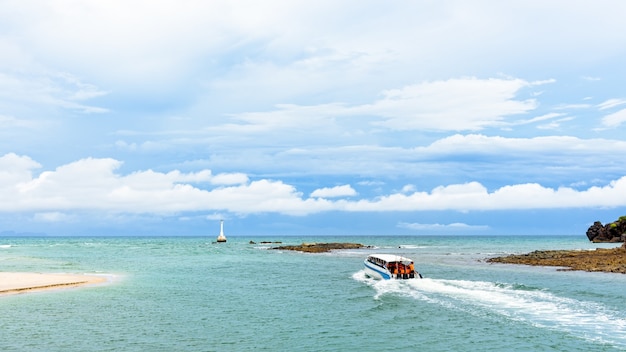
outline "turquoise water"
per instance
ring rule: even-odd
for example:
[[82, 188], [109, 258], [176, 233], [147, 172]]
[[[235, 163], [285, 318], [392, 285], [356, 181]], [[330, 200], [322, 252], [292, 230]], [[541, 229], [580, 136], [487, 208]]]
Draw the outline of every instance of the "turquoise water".
[[[484, 258], [511, 253], [523, 253], [538, 249], [582, 249], [617, 246], [591, 244], [583, 236], [509, 237], [453, 236], [417, 237], [318, 237], [230, 238], [227, 244], [214, 244], [211, 238], [188, 237], [148, 238], [128, 237], [0, 238], [0, 271], [62, 272], [106, 275], [110, 281], [103, 285], [0, 297], [0, 351], [253, 351], [474, 351], [497, 350], [568, 351], [603, 351], [626, 350], [626, 275], [560, 271], [550, 268], [485, 263]], [[363, 276], [362, 261], [370, 252], [395, 253], [412, 258], [425, 280], [375, 281]], [[304, 242], [356, 242], [376, 246], [372, 249], [316, 254], [269, 250], [267, 245], [249, 244], [251, 240], [258, 242], [268, 240], [292, 244]]]

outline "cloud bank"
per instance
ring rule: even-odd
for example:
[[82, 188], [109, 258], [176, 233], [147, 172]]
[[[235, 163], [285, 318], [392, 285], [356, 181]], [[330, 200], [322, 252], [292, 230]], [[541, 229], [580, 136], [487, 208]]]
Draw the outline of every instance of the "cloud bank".
[[307, 198], [293, 186], [280, 181], [264, 179], [250, 181], [244, 174], [223, 174], [213, 175], [210, 169], [192, 173], [183, 173], [176, 170], [164, 173], [147, 170], [124, 175], [118, 172], [122, 162], [112, 159], [83, 159], [33, 176], [33, 170], [41, 166], [28, 157], [8, 154], [0, 158], [4, 170], [0, 175], [0, 212], [39, 212], [59, 216], [64, 211], [83, 210], [102, 211], [114, 213], [139, 213], [174, 214], [191, 211], [226, 211], [239, 214], [260, 213], [277, 213], [291, 215], [305, 215], [328, 211], [362, 212], [419, 211], [468, 211], [563, 208], [615, 207], [626, 206], [626, 176], [601, 187], [593, 187], [580, 191], [568, 187], [550, 188], [535, 184], [518, 184], [505, 186], [491, 191], [478, 182], [472, 182], [439, 186], [429, 191], [414, 191], [412, 186], [399, 193], [389, 194], [370, 199], [349, 200], [344, 198], [356, 196], [357, 192], [352, 186], [346, 185], [317, 189]]

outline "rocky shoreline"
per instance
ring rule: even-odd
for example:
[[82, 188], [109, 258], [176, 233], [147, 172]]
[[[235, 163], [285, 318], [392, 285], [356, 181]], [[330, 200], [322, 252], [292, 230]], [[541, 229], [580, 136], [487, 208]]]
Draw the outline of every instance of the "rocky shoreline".
[[566, 268], [557, 270], [568, 271], [575, 270], [593, 272], [605, 272], [626, 274], [626, 243], [620, 247], [611, 249], [581, 250], [557, 250], [535, 251], [527, 254], [490, 258], [486, 262], [495, 263], [520, 264], [538, 266], [553, 266], [562, 267]]
[[562, 271], [569, 270], [576, 270], [592, 272], [605, 272], [626, 274], [626, 216], [621, 216], [616, 221], [603, 225], [600, 221], [596, 221], [587, 230], [586, 235], [589, 240], [595, 243], [602, 243], [607, 242], [611, 243], [624, 242], [622, 246], [618, 248], [609, 249], [583, 250], [558, 250], [536, 251], [527, 254], [506, 256], [487, 259], [487, 262], [492, 263], [520, 264], [538, 266], [552, 266], [563, 267]]
[[270, 248], [277, 250], [288, 250], [305, 252], [310, 253], [319, 253], [328, 252], [332, 250], [343, 249], [352, 249], [371, 248], [370, 246], [366, 246], [362, 244], [356, 243], [303, 243], [299, 245], [289, 245]]

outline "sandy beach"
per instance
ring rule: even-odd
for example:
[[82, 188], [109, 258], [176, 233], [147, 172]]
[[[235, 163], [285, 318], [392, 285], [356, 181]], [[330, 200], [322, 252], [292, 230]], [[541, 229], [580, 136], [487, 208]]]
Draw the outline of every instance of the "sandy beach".
[[74, 287], [86, 285], [90, 285], [104, 282], [107, 280], [105, 277], [76, 274], [37, 273], [18, 272], [0, 272], [0, 295], [14, 294], [35, 291]]

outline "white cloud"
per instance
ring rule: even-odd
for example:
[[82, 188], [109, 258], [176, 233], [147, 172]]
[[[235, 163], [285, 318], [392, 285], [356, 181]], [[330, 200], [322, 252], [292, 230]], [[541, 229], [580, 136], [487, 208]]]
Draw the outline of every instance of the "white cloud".
[[329, 198], [351, 196], [356, 196], [357, 192], [349, 185], [343, 185], [327, 188], [323, 188], [314, 190], [310, 195], [311, 197], [320, 198]]
[[7, 173], [20, 172], [24, 172], [29, 175], [32, 170], [36, 169], [42, 166], [27, 156], [19, 156], [14, 153], [8, 153], [0, 157], [0, 171]]
[[41, 165], [27, 156], [19, 156], [13, 153], [10, 153], [0, 157], [0, 190], [4, 188], [6, 193], [15, 189], [15, 187], [24, 182], [27, 182], [31, 180], [33, 171], [41, 167]]
[[537, 126], [538, 129], [545, 129], [543, 130], [556, 129], [561, 128], [561, 123], [566, 122], [574, 120], [574, 117], [565, 117], [563, 118], [557, 119], [546, 124], [542, 124]]
[[411, 184], [409, 184], [402, 187], [401, 193], [411, 193], [416, 191], [416, 186]]
[[550, 188], [535, 183], [507, 185], [491, 191], [478, 182], [469, 182], [435, 187], [430, 192], [394, 193], [371, 199], [346, 200], [342, 199], [331, 201], [319, 197], [355, 196], [357, 192], [348, 185], [318, 189], [311, 194], [311, 198], [303, 198], [296, 188], [280, 181], [258, 180], [243, 184], [206, 189], [195, 188], [189, 182], [210, 181], [210, 170], [187, 174], [176, 171], [162, 173], [149, 170], [123, 175], [117, 172], [122, 162], [111, 159], [85, 159], [61, 166], [52, 171], [45, 171], [36, 177], [29, 177], [30, 170], [37, 165], [28, 158], [5, 154], [0, 160], [7, 168], [0, 180], [0, 212], [39, 212], [38, 219], [47, 221], [72, 219], [72, 212], [101, 211], [112, 213], [147, 214], [173, 214], [189, 211], [229, 212], [236, 214], [261, 213], [277, 213], [293, 215], [303, 215], [327, 211], [374, 212], [451, 210], [455, 211], [608, 207], [626, 206], [626, 176], [600, 188], [596, 186], [579, 191], [569, 187]]
[[276, 110], [265, 112], [252, 112], [235, 115], [235, 119], [246, 123], [240, 126], [244, 128], [246, 132], [262, 132], [275, 131], [279, 129], [283, 130], [287, 129], [291, 131], [298, 130], [303, 130], [309, 132], [316, 132], [313, 129], [324, 127], [323, 132], [327, 132], [334, 123], [333, 122], [337, 116], [346, 115], [346, 108], [341, 104], [331, 104], [312, 106], [301, 106], [290, 104], [278, 104]]
[[602, 124], [607, 127], [614, 128], [619, 126], [623, 123], [626, 122], [626, 109], [623, 109], [608, 115], [602, 118]]
[[108, 94], [93, 85], [81, 82], [79, 79], [67, 73], [58, 73], [45, 71], [41, 72], [36, 71], [28, 75], [18, 72], [4, 73], [0, 71], [0, 99], [11, 104], [16, 109], [20, 109], [26, 106], [33, 105], [44, 108], [48, 107], [65, 109], [85, 113], [100, 113], [107, 112], [107, 109], [82, 103], [84, 101]]
[[[334, 33], [332, 29], [343, 22], [332, 24], [328, 14], [349, 6], [322, 1], [310, 4], [285, 2], [281, 0], [264, 3], [245, 1], [237, 3], [225, 1], [187, 1], [183, 4], [175, 1], [95, 1], [87, 3], [73, 0], [63, 0], [34, 5], [26, 3], [14, 2], [0, 10], [0, 19], [15, 35], [10, 37], [18, 42], [16, 51], [46, 67], [56, 67], [63, 71], [71, 70], [79, 76], [88, 76], [102, 86], [115, 87], [115, 91], [138, 96], [152, 95], [167, 98], [166, 93], [177, 94], [177, 90], [187, 89], [189, 84], [197, 85], [198, 80], [209, 79], [211, 86], [219, 82], [222, 75], [227, 77], [226, 85], [231, 84], [239, 74], [251, 79], [246, 84], [259, 85], [284, 71], [260, 73], [254, 70], [245, 72], [245, 66], [263, 67], [263, 63], [275, 60], [292, 62], [302, 59], [303, 43], [313, 46], [318, 42], [327, 42], [319, 36], [320, 32]], [[326, 18], [325, 26], [319, 26], [319, 18]], [[294, 74], [308, 70], [310, 63]]]
[[[461, 1], [441, 3], [401, 2], [383, 5], [375, 2], [355, 2], [317, 1], [313, 3], [292, 3], [280, 0], [261, 2], [187, 1], [183, 4], [175, 1], [92, 1], [86, 4], [81, 1], [55, 0], [42, 4], [14, 1], [0, 9], [0, 18], [8, 33], [1, 51], [8, 68], [19, 62], [28, 62], [28, 67], [55, 72], [68, 72], [107, 91], [161, 98], [200, 85], [211, 89], [207, 96], [234, 96], [241, 105], [241, 97], [270, 96], [276, 99], [259, 104], [264, 107], [293, 101], [272, 94], [278, 90], [283, 97], [317, 94], [336, 94], [338, 86], [370, 95], [377, 91], [405, 85], [408, 90], [412, 81], [435, 80], [478, 71], [481, 75], [511, 71], [521, 62], [530, 67], [547, 60], [577, 59], [595, 63], [601, 57], [620, 51], [613, 43], [624, 42], [624, 26], [619, 15], [624, 5], [611, 4], [612, 12], [597, 6], [579, 4], [574, 7], [559, 1], [547, 5], [534, 2], [502, 5], [469, 5]], [[512, 101], [504, 111], [524, 110], [524, 101]], [[558, 18], [561, 31], [553, 31], [553, 18]], [[340, 91], [340, 95], [355, 101], [360, 99]], [[579, 24], [584, 20], [588, 24], [583, 31]], [[193, 94], [204, 94], [194, 89]]]
[[558, 117], [564, 116], [566, 114], [560, 113], [550, 113], [532, 118], [527, 120], [523, 120], [517, 121], [512, 123], [512, 125], [522, 125], [529, 124], [537, 122], [540, 122], [557, 118]]
[[214, 176], [210, 180], [212, 184], [217, 185], [229, 185], [244, 184], [248, 183], [249, 179], [247, 175], [242, 173], [221, 173], [223, 174], [218, 174]]
[[580, 103], [576, 104], [561, 104], [554, 107], [553, 109], [558, 111], [559, 110], [577, 110], [588, 109], [592, 107], [592, 105], [588, 104], [583, 104]]
[[536, 103], [533, 99], [519, 100], [514, 99], [520, 90], [534, 84], [520, 79], [489, 79], [463, 78], [444, 81], [427, 82], [384, 92], [384, 98], [368, 106], [363, 107], [361, 111], [383, 116], [386, 120], [375, 124], [397, 130], [407, 130], [422, 129], [455, 131], [480, 130], [489, 127], [501, 125], [506, 116], [526, 113], [536, 108]]
[[612, 109], [611, 108], [625, 104], [626, 104], [626, 99], [617, 99], [613, 98], [615, 99], [609, 99], [597, 105], [600, 110]]
[[229, 217], [224, 214], [218, 213], [214, 213], [205, 216], [205, 219], [210, 220], [224, 220], [228, 218]]
[[626, 152], [626, 142], [621, 140], [601, 139], [603, 138], [586, 139], [570, 136], [547, 136], [528, 138], [509, 138], [497, 136], [488, 136], [480, 134], [470, 134], [466, 135], [456, 134], [436, 141], [426, 147], [419, 147], [415, 149], [432, 155], [443, 154], [454, 154], [460, 151], [464, 153], [473, 153], [507, 155], [522, 155], [528, 153], [535, 153], [539, 155], [528, 155], [532, 158], [546, 156], [545, 150], [549, 150], [551, 155], [570, 155], [574, 156], [597, 155], [604, 153]]
[[520, 184], [505, 186], [490, 192], [482, 185], [476, 182], [438, 187], [429, 192], [416, 192], [410, 195], [398, 194], [392, 194], [373, 200], [361, 200], [350, 203], [342, 203], [344, 211], [410, 211], [443, 210], [469, 211], [480, 210], [543, 209], [572, 208], [614, 207], [626, 205], [626, 176], [603, 187], [592, 187], [586, 190], [578, 191], [568, 187], [562, 187], [555, 189], [535, 184]]
[[[537, 107], [534, 99], [516, 100], [516, 95], [524, 88], [553, 82], [554, 81], [529, 82], [519, 79], [495, 79], [461, 78], [442, 81], [425, 82], [383, 92], [383, 98], [368, 104], [350, 106], [336, 103], [311, 106], [301, 106], [286, 104], [278, 105], [276, 110], [263, 112], [251, 112], [233, 115], [234, 119], [245, 122], [245, 124], [230, 124], [222, 127], [227, 127], [232, 131], [255, 133], [288, 129], [292, 133], [296, 131], [305, 131], [310, 134], [336, 134], [340, 125], [349, 123], [350, 119], [354, 119], [354, 125], [362, 125], [370, 120], [370, 129], [383, 127], [393, 130], [416, 130], [423, 129], [441, 131], [473, 131], [496, 126], [504, 126], [515, 123], [505, 121], [508, 116], [527, 113]], [[529, 123], [554, 118], [562, 114], [547, 114], [531, 120], [517, 123]]]
[[[220, 174], [213, 179], [209, 169], [194, 173], [182, 173], [178, 171], [163, 173], [150, 170], [134, 172], [128, 175], [122, 175], [117, 172], [122, 163], [113, 159], [84, 159], [61, 166], [52, 171], [45, 171], [33, 178], [30, 170], [38, 165], [26, 157], [18, 157], [11, 153], [0, 158], [0, 162], [5, 168], [0, 178], [0, 211], [6, 212], [21, 211], [38, 211], [42, 214], [86, 210], [100, 210], [124, 213], [171, 213], [201, 210], [225, 210], [237, 213], [262, 212], [277, 212], [291, 214], [300, 214], [317, 211], [326, 202], [313, 200], [302, 200], [299, 193], [294, 188], [279, 181], [260, 180], [233, 186], [223, 185], [246, 182], [246, 176], [242, 174]], [[190, 184], [205, 181], [218, 183], [219, 187], [209, 190], [198, 189]]]

